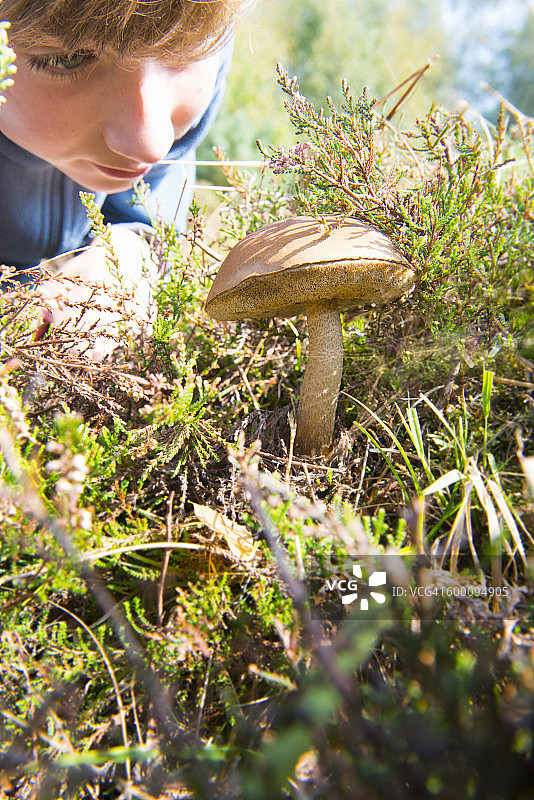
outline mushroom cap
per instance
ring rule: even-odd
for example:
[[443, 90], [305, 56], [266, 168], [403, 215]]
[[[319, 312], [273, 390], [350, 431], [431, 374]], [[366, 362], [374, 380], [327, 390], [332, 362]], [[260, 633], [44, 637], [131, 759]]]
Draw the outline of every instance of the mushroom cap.
[[358, 219], [328, 215], [323, 218], [331, 229], [327, 230], [320, 221], [310, 216], [294, 216], [264, 226], [250, 234], [233, 247], [220, 266], [206, 301], [206, 310], [213, 318], [222, 321], [279, 316], [288, 317], [305, 313], [306, 305], [326, 300], [335, 301], [339, 310], [360, 304], [383, 303], [399, 297], [413, 285], [416, 272], [387, 236]]

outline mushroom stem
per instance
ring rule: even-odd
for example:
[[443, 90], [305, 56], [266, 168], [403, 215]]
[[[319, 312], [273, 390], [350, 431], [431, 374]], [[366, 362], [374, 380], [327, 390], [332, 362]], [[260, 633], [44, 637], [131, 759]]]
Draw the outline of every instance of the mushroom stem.
[[308, 361], [301, 389], [297, 415], [296, 445], [301, 453], [308, 455], [325, 455], [331, 444], [343, 365], [343, 345], [341, 321], [336, 301], [324, 301], [306, 305], [309, 341], [308, 350]]

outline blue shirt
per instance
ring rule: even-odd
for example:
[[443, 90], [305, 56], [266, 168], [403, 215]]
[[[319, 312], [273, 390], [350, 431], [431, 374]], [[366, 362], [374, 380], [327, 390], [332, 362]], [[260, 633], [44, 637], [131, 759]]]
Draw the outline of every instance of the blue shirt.
[[[48, 259], [82, 246], [86, 241], [91, 227], [78, 194], [85, 189], [56, 168], [17, 145], [0, 132], [0, 263], [22, 269], [38, 265], [42, 259]], [[159, 215], [167, 222], [174, 222], [178, 230], [184, 230], [192, 193], [187, 187], [180, 201], [185, 178], [189, 187], [194, 181], [195, 165], [183, 164], [195, 160], [196, 148], [207, 132], [214, 119], [222, 101], [226, 79], [231, 59], [232, 46], [228, 44], [222, 52], [215, 89], [208, 108], [181, 139], [175, 141], [165, 160], [171, 159], [177, 163], [156, 165], [143, 178], [151, 190], [148, 202], [148, 213], [139, 205], [131, 206], [132, 190], [108, 195], [102, 192], [96, 193], [95, 200], [109, 223], [139, 223], [150, 226], [150, 214], [154, 219]]]

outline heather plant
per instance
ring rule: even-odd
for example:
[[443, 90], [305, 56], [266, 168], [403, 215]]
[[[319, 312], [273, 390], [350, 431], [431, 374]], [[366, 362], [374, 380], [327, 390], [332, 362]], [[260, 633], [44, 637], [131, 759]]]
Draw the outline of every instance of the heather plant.
[[[504, 106], [494, 131], [483, 133], [466, 116], [433, 108], [426, 117], [419, 118], [413, 131], [403, 131], [392, 126], [391, 118], [396, 108], [386, 114], [381, 103], [369, 99], [366, 90], [355, 100], [346, 81], [343, 85], [344, 102], [339, 110], [327, 97], [328, 111], [317, 109], [300, 94], [298, 83], [279, 66], [279, 82], [288, 99], [285, 104], [300, 142], [286, 151], [283, 146], [267, 148], [259, 143], [275, 173], [292, 172], [296, 175], [295, 208], [319, 216], [333, 211], [362, 218], [389, 235], [419, 271], [418, 298], [430, 315], [430, 324], [441, 332], [463, 329], [490, 342], [497, 336], [512, 337], [523, 330], [509, 295], [512, 286], [527, 295], [524, 280], [530, 264], [530, 226], [527, 209], [532, 201], [532, 122], [514, 118], [520, 129], [507, 138], [506, 132], [512, 121], [506, 118]], [[522, 154], [527, 163], [525, 178], [510, 185], [510, 164]], [[412, 86], [424, 74], [422, 70], [411, 76]]]
[[2, 94], [3, 91], [12, 84], [12, 76], [16, 70], [14, 63], [15, 57], [14, 51], [8, 45], [7, 31], [10, 25], [5, 22], [0, 22], [0, 103], [4, 101]]

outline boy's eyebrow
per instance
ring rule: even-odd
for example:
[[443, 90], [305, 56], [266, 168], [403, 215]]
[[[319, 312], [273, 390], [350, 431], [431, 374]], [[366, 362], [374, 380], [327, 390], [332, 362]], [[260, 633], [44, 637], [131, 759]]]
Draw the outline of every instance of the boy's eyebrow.
[[[24, 49], [36, 49], [40, 48], [68, 52], [73, 52], [72, 47], [68, 46], [62, 38], [44, 33], [40, 33], [34, 40], [24, 42]], [[100, 49], [94, 43], [86, 42], [81, 42], [75, 46], [76, 51], [81, 50], [92, 50], [96, 51]], [[16, 36], [12, 36], [11, 39], [12, 46], [16, 47]]]
[[[30, 50], [57, 51], [66, 51], [67, 49], [64, 42], [53, 37], [44, 36], [40, 36], [39, 39], [20, 47], [19, 49]], [[16, 49], [16, 42], [13, 42], [14, 45]], [[78, 48], [82, 50], [87, 48]]]
[[67, 46], [63, 40], [50, 36], [40, 36], [38, 40], [22, 44], [18, 48], [15, 42], [11, 38], [11, 43], [15, 50], [19, 50], [21, 52], [51, 54], [49, 53], [70, 54], [81, 51], [98, 55], [102, 54], [100, 49], [89, 43], [84, 44], [80, 43], [74, 48]]

